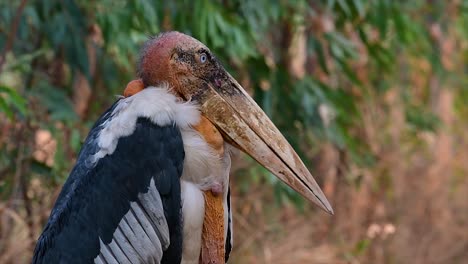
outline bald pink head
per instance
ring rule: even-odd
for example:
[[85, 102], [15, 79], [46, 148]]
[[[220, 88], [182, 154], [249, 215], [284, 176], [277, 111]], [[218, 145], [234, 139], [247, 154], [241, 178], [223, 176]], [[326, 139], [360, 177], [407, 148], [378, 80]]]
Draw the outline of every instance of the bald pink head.
[[147, 86], [157, 85], [163, 82], [167, 82], [172, 85], [177, 84], [177, 77], [186, 73], [190, 70], [186, 67], [179, 67], [182, 65], [174, 65], [174, 56], [183, 51], [194, 51], [201, 48], [208, 49], [199, 41], [192, 37], [176, 31], [170, 31], [172, 32], [163, 33], [147, 41], [143, 47], [140, 56], [138, 73], [144, 84]]

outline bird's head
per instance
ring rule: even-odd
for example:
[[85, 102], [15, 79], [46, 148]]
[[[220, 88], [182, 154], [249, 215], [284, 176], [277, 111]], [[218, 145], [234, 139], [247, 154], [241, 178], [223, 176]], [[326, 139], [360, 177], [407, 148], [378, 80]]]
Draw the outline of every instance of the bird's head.
[[[226, 80], [228, 77], [225, 70], [216, 58], [204, 44], [192, 37], [178, 32], [173, 31], [162, 34], [146, 42], [141, 52], [138, 72], [145, 86], [152, 86], [167, 82], [182, 98], [190, 99], [197, 95], [201, 90], [199, 86], [199, 82], [214, 82], [221, 86], [221, 81]], [[189, 98], [184, 97], [189, 95]]]
[[283, 181], [307, 199], [313, 202], [329, 213], [333, 213], [332, 208], [318, 185], [297, 154], [268, 117], [240, 85], [224, 68], [207, 47], [197, 40], [187, 35], [177, 32], [168, 32], [150, 40], [143, 47], [139, 64], [139, 75], [145, 86], [154, 86], [164, 83], [168, 83], [174, 93], [185, 100], [195, 101], [199, 104], [201, 112], [222, 132], [224, 139], [249, 155]]

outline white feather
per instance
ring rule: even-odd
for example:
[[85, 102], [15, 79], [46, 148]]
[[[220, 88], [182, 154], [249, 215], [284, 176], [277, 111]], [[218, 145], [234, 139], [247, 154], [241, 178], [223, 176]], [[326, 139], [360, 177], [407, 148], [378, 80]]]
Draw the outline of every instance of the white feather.
[[183, 245], [182, 264], [198, 264], [201, 248], [202, 229], [205, 211], [204, 200], [204, 196], [202, 192], [195, 184], [182, 180], [181, 179], [182, 207], [182, 211], [184, 219], [183, 224]]
[[111, 118], [102, 124], [102, 129], [99, 134], [97, 142], [99, 150], [94, 156], [91, 161], [94, 163], [100, 159], [114, 152], [119, 138], [130, 135], [134, 132], [137, 119], [141, 117], [149, 118], [153, 123], [160, 126], [164, 126], [173, 124], [178, 126], [181, 129], [186, 129], [199, 122], [200, 114], [197, 106], [189, 102], [183, 102], [168, 91], [168, 85], [160, 87], [149, 87], [132, 96], [120, 100], [111, 114]]
[[139, 203], [135, 202], [130, 202], [130, 209], [124, 216], [119, 223], [117, 228], [114, 232], [112, 242], [105, 246], [100, 237], [100, 253], [93, 261], [98, 264], [100, 260], [104, 263], [160, 263], [163, 255], [163, 250], [167, 249], [170, 243], [169, 238], [169, 230], [167, 222], [164, 216], [164, 211], [161, 199], [158, 191], [155, 185], [154, 179], [151, 180], [148, 192], [139, 194]]
[[184, 145], [185, 156], [183, 173], [182, 175], [182, 179], [204, 186], [209, 182], [215, 181], [221, 170], [221, 159], [214, 151], [198, 132], [192, 129], [184, 129], [181, 131]]

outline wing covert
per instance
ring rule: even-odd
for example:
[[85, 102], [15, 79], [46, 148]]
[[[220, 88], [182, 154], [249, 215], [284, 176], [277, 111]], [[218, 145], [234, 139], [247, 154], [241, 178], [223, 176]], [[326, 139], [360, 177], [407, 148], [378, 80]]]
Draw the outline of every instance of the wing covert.
[[[173, 263], [180, 262], [182, 243], [180, 178], [182, 172], [184, 156], [183, 142], [178, 127], [174, 125], [158, 126], [146, 118], [138, 118], [133, 133], [118, 139], [117, 147], [113, 153], [103, 157], [93, 163], [90, 158], [100, 150], [97, 143], [98, 136], [108, 120], [112, 118], [112, 112], [118, 102], [98, 120], [91, 131], [80, 153], [77, 163], [63, 187], [46, 226], [38, 241], [32, 263], [109, 263], [115, 260], [130, 263], [160, 263]], [[138, 241], [148, 241], [152, 247], [139, 244]]]

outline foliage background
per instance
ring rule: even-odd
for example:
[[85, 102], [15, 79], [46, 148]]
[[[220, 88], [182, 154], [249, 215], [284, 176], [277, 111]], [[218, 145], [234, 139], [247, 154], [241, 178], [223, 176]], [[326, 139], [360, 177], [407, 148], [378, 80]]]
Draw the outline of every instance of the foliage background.
[[149, 36], [168, 30], [178, 30], [192, 35], [208, 45], [231, 72], [254, 97], [300, 153], [333, 205], [336, 213], [332, 218], [309, 205], [244, 155], [236, 160], [232, 179], [235, 227], [235, 245], [231, 263], [462, 263], [468, 259], [468, 133], [468, 66], [468, 0], [426, 0], [404, 1], [378, 0], [332, 0], [310, 1], [300, 0], [166, 1], [0, 0], [0, 263], [28, 263], [36, 240], [41, 231], [56, 197], [73, 164], [81, 144], [93, 122], [123, 90], [127, 82], [135, 77], [135, 64], [139, 46]]

